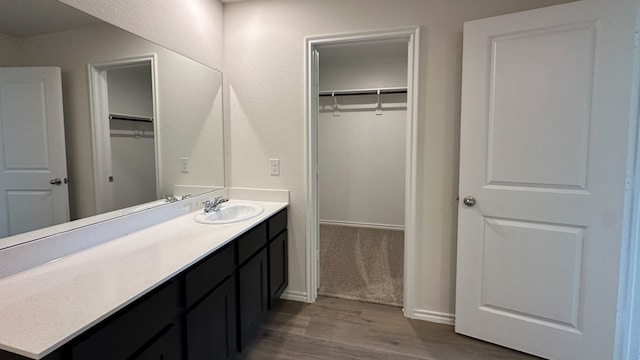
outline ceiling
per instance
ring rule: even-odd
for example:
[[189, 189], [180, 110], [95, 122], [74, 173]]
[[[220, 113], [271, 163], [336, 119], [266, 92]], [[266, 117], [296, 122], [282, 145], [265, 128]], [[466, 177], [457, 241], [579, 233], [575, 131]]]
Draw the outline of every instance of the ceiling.
[[101, 23], [101, 21], [89, 15], [57, 1], [27, 0], [0, 0], [0, 33], [16, 37], [26, 37], [41, 34], [66, 30], [77, 28], [94, 24]]

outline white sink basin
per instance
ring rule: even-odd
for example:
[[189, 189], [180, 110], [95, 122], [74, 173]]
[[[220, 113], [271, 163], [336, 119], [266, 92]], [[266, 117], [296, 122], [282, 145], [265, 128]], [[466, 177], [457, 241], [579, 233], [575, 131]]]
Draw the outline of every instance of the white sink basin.
[[194, 217], [194, 221], [205, 224], [225, 224], [238, 222], [250, 219], [261, 214], [265, 210], [261, 205], [252, 203], [230, 201], [230, 202], [222, 204], [219, 210], [207, 213], [199, 213]]

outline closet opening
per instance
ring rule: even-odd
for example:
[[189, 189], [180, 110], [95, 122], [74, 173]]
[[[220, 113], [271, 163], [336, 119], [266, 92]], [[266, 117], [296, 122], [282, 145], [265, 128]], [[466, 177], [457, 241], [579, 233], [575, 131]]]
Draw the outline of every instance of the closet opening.
[[417, 47], [418, 27], [392, 31], [331, 37], [307, 38], [308, 171], [309, 220], [308, 237], [307, 301], [313, 302], [318, 295], [403, 307], [405, 316], [413, 317], [413, 282], [415, 235], [415, 158], [417, 110], [415, 105], [417, 92]]
[[318, 129], [319, 269], [319, 295], [402, 307], [403, 291], [404, 207], [404, 166], [406, 99], [407, 42], [400, 40], [389, 40], [343, 45], [330, 45], [319, 47], [319, 106]]

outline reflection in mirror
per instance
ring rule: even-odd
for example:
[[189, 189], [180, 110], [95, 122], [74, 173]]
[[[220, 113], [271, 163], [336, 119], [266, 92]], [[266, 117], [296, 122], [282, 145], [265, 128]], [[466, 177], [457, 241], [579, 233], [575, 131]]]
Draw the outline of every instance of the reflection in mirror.
[[[153, 57], [142, 59], [135, 59], [103, 65], [99, 70], [91, 71], [92, 80], [97, 91], [92, 92], [91, 102], [96, 110], [93, 115], [95, 169], [102, 169], [95, 174], [96, 213], [107, 212], [157, 200], [159, 177], [156, 164], [156, 145], [155, 128], [158, 123], [155, 115], [154, 86], [157, 81], [154, 77], [154, 64]], [[103, 133], [105, 138], [99, 138]]]
[[[179, 198], [225, 187], [222, 115], [222, 76], [220, 72], [53, 0], [0, 0], [0, 181], [0, 238], [72, 220], [83, 219], [76, 224], [85, 224], [166, 203], [165, 196]], [[47, 236], [47, 231], [39, 230], [33, 236]]]

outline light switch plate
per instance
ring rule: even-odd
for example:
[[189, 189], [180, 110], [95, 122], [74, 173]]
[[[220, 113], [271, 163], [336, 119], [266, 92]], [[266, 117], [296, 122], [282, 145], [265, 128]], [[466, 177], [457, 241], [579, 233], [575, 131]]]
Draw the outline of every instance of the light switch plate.
[[189, 158], [187, 157], [184, 157], [180, 158], [181, 173], [189, 173]]
[[280, 172], [280, 160], [278, 159], [270, 159], [270, 175], [273, 176], [279, 176]]

